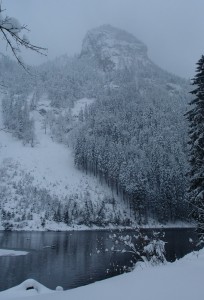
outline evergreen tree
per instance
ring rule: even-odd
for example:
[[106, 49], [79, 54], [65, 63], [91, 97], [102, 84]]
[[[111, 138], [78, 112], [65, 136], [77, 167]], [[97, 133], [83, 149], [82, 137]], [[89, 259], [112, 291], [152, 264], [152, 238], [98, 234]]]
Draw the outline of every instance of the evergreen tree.
[[197, 222], [198, 231], [202, 238], [204, 234], [204, 162], [204, 99], [204, 56], [202, 55], [201, 59], [198, 61], [197, 66], [196, 74], [193, 80], [193, 84], [197, 87], [190, 93], [196, 97], [190, 102], [191, 108], [186, 115], [190, 125], [189, 134], [190, 155], [189, 156], [190, 170], [188, 174], [190, 181], [190, 186], [189, 190], [190, 194], [190, 204], [192, 207], [192, 216]]
[[35, 137], [34, 120], [30, 118], [30, 109], [28, 106], [27, 100], [22, 96], [18, 96], [16, 97], [11, 95], [7, 95], [2, 101], [3, 118], [3, 122], [6, 129], [7, 129], [14, 134], [13, 135], [21, 140], [22, 140], [24, 145], [30, 143], [31, 146], [34, 146]]

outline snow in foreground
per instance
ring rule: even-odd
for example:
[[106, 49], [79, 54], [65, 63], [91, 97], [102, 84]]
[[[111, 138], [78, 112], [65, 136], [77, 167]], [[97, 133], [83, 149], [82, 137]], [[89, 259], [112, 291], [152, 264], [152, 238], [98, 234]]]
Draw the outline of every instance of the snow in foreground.
[[[138, 266], [133, 272], [82, 287], [66, 291], [53, 291], [48, 289], [37, 282], [32, 280], [27, 280], [20, 285], [0, 293], [0, 299], [3, 300], [13, 299], [52, 300], [102, 300], [106, 299], [115, 300], [134, 299], [143, 300], [147, 300], [151, 299], [156, 300], [192, 300], [203, 299], [204, 258], [204, 249], [197, 252], [188, 254], [182, 259], [173, 263], [168, 263], [165, 265], [154, 267], [146, 267], [143, 265]], [[34, 289], [26, 290], [26, 287], [34, 286]], [[32, 295], [32, 298], [28, 297]]]

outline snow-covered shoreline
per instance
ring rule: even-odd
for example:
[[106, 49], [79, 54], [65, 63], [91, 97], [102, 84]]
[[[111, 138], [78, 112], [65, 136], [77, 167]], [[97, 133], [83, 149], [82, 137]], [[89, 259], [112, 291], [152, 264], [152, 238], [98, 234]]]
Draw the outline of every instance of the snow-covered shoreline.
[[13, 299], [17, 300], [24, 299], [30, 299], [31, 295], [33, 300], [68, 300], [96, 300], [94, 299], [101, 300], [120, 300], [129, 299], [150, 300], [148, 299], [167, 300], [183, 300], [202, 299], [203, 291], [204, 265], [204, 249], [197, 252], [193, 252], [187, 255], [183, 258], [172, 263], [168, 263], [154, 267], [148, 266], [143, 263], [136, 267], [133, 272], [121, 275], [85, 286], [65, 291], [56, 291], [48, 289], [34, 280], [30, 279], [17, 286], [2, 292], [0, 292], [0, 300], [6, 300]]
[[[11, 230], [8, 231], [15, 232], [23, 232], [27, 231], [31, 232], [59, 232], [80, 231], [96, 231], [121, 230], [125, 230], [144, 229], [154, 230], [167, 229], [192, 229], [196, 226], [192, 223], [187, 223], [177, 222], [179, 223], [158, 224], [149, 224], [140, 226], [136, 224], [130, 227], [124, 226], [114, 226], [112, 225], [103, 227], [93, 226], [89, 227], [85, 225], [80, 225], [66, 226], [66, 224], [62, 223], [58, 224], [54, 223], [51, 223], [50, 226], [37, 228], [34, 226], [30, 226], [29, 228], [29, 225], [23, 228], [15, 228], [15, 227]], [[0, 225], [0, 231], [7, 231], [5, 230], [4, 230]]]

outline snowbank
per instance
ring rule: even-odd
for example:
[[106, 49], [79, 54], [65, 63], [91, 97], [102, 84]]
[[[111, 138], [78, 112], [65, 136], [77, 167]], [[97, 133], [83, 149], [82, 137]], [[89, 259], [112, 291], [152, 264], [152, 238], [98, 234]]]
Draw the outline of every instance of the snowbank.
[[47, 288], [38, 282], [32, 279], [29, 279], [17, 286], [0, 293], [0, 299], [10, 299], [15, 298], [26, 297], [36, 295], [41, 295], [45, 294], [47, 295], [46, 298], [47, 298], [49, 293], [53, 293], [53, 290], [51, 290]]
[[203, 293], [204, 263], [204, 249], [197, 252], [189, 254], [182, 259], [178, 261], [155, 267], [148, 267], [143, 264], [136, 268], [133, 272], [82, 287], [66, 291], [52, 291], [35, 282], [36, 286], [36, 290], [26, 290], [27, 281], [16, 287], [0, 293], [0, 300], [19, 299], [29, 299], [29, 295], [33, 295], [32, 300], [97, 300], [119, 300], [130, 299], [147, 300], [151, 299], [156, 300], [183, 300], [202, 299]]

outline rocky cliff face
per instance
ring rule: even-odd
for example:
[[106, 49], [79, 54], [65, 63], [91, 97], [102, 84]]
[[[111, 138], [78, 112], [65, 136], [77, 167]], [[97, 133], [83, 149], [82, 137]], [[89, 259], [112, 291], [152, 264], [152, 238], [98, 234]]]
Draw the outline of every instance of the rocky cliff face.
[[100, 68], [104, 71], [111, 71], [118, 70], [135, 66], [135, 67], [147, 65], [147, 64], [151, 63], [147, 55], [147, 47], [140, 41], [131, 34], [123, 30], [118, 29], [109, 25], [104, 25], [97, 28], [90, 30], [86, 35], [83, 42], [82, 46], [81, 57], [87, 57], [94, 60]]

